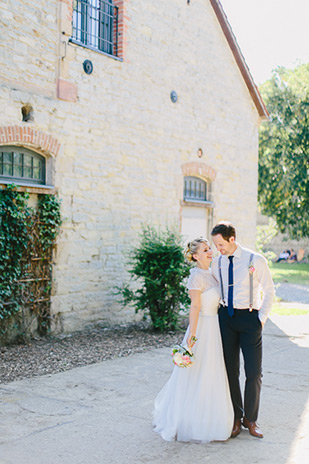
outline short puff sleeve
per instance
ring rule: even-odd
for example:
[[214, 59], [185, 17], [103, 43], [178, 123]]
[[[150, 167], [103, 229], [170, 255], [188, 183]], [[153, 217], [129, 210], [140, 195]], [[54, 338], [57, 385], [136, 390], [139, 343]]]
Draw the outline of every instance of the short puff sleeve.
[[205, 288], [205, 283], [204, 278], [202, 273], [197, 270], [199, 269], [193, 268], [195, 269], [191, 269], [190, 274], [187, 285], [187, 289], [190, 290], [198, 290], [203, 291]]

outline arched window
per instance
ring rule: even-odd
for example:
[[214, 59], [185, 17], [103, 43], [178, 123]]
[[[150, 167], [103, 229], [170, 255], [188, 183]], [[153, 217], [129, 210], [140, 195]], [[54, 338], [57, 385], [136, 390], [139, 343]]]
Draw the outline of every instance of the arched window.
[[46, 161], [44, 157], [36, 153], [26, 149], [18, 147], [0, 147], [0, 184], [2, 179], [4, 181], [21, 182], [24, 184], [46, 184]]
[[184, 178], [184, 200], [187, 201], [191, 201], [206, 202], [208, 199], [207, 182], [201, 179], [196, 177], [189, 176]]

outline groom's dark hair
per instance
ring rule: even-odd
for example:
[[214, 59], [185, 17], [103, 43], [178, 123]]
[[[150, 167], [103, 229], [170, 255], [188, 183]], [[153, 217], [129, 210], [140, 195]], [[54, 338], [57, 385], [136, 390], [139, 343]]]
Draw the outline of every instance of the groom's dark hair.
[[235, 228], [232, 224], [232, 223], [225, 221], [221, 221], [213, 228], [211, 232], [211, 236], [220, 235], [218, 234], [222, 235], [223, 239], [227, 241], [232, 237], [236, 238], [236, 232]]

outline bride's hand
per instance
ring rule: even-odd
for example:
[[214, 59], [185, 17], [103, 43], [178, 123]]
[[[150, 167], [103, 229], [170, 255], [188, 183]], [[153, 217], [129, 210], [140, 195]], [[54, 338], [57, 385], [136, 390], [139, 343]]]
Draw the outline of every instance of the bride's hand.
[[189, 334], [188, 338], [187, 339], [187, 344], [188, 348], [190, 348], [191, 349], [195, 344], [197, 340], [196, 336], [194, 335]]

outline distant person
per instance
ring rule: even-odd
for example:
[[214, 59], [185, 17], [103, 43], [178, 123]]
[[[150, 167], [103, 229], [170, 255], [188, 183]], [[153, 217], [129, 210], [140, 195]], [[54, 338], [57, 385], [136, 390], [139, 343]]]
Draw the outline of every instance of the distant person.
[[[234, 226], [228, 222], [221, 222], [214, 227], [211, 233], [215, 246], [221, 255], [215, 258], [212, 265], [212, 273], [220, 284], [221, 292], [221, 302], [218, 313], [225, 360], [234, 412], [234, 424], [231, 437], [236, 437], [241, 431], [241, 426], [247, 428], [252, 436], [263, 439], [263, 434], [257, 423], [260, 398], [262, 371], [262, 330], [271, 308], [274, 295], [274, 287], [271, 275], [266, 260], [263, 256], [241, 246], [236, 240], [236, 232]], [[246, 379], [243, 403], [239, 380], [240, 359], [240, 351], [242, 351]], [[261, 300], [261, 289], [264, 294]]]
[[290, 251], [289, 250], [285, 250], [279, 254], [279, 257], [276, 262], [285, 261], [289, 259], [290, 255]]
[[293, 263], [297, 261], [297, 255], [293, 249], [291, 249], [289, 257], [287, 261], [289, 263]]

